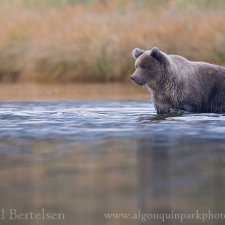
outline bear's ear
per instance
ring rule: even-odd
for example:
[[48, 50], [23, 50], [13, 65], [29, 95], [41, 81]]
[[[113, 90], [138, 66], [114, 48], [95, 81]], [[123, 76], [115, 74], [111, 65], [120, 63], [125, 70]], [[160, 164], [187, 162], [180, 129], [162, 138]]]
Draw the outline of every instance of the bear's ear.
[[153, 47], [150, 52], [150, 56], [151, 56], [157, 60], [157, 61], [162, 62], [164, 61], [165, 57], [165, 55], [161, 52], [159, 48], [155, 47]]
[[145, 50], [141, 50], [140, 48], [135, 48], [134, 50], [133, 48], [132, 55], [134, 59], [136, 59], [145, 52], [143, 51]]

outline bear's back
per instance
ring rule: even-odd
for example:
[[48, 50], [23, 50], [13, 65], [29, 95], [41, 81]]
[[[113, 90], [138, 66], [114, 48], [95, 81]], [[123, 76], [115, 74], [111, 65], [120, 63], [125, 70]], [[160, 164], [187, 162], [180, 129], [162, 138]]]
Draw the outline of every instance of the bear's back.
[[214, 64], [206, 63], [208, 62], [196, 61], [191, 61], [181, 56], [177, 55], [169, 55], [177, 70], [176, 72], [180, 74], [180, 75], [184, 74], [186, 78], [189, 75], [195, 74], [201, 76], [215, 76], [211, 79], [215, 78], [218, 79], [225, 79], [225, 67]]

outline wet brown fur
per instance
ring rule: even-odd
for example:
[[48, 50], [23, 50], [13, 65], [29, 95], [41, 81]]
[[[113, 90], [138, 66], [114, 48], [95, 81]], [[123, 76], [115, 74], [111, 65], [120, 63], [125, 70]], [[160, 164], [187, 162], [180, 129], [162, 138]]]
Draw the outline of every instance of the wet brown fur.
[[158, 49], [155, 47], [149, 51], [145, 51], [137, 48], [133, 50], [133, 56], [136, 60], [135, 65], [136, 70], [131, 77], [133, 81], [140, 85], [145, 85], [149, 90], [152, 93], [154, 104], [158, 114], [163, 114], [168, 113], [173, 109], [178, 109], [201, 113], [205, 112], [216, 113], [220, 113], [225, 112], [225, 68], [220, 66], [203, 62], [196, 62], [190, 61], [178, 55], [168, 55]]

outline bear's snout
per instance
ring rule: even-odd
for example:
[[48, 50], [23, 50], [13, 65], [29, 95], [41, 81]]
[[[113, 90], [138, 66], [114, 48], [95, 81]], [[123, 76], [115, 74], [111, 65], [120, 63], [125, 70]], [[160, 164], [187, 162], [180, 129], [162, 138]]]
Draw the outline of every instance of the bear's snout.
[[130, 77], [132, 81], [135, 81], [135, 76], [134, 75], [130, 75], [132, 76]]
[[141, 86], [145, 84], [144, 80], [139, 78], [137, 75], [133, 74], [131, 76], [131, 80], [135, 82], [137, 84]]
[[138, 80], [138, 79], [136, 75], [134, 74], [132, 74], [130, 78], [131, 78], [131, 80], [135, 82], [136, 84]]

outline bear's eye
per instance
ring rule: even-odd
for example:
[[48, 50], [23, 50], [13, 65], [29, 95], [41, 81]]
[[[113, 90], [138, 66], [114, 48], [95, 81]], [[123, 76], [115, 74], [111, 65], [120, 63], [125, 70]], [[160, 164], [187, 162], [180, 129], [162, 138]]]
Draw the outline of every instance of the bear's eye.
[[147, 69], [147, 65], [145, 64], [141, 64], [141, 68], [143, 69]]

